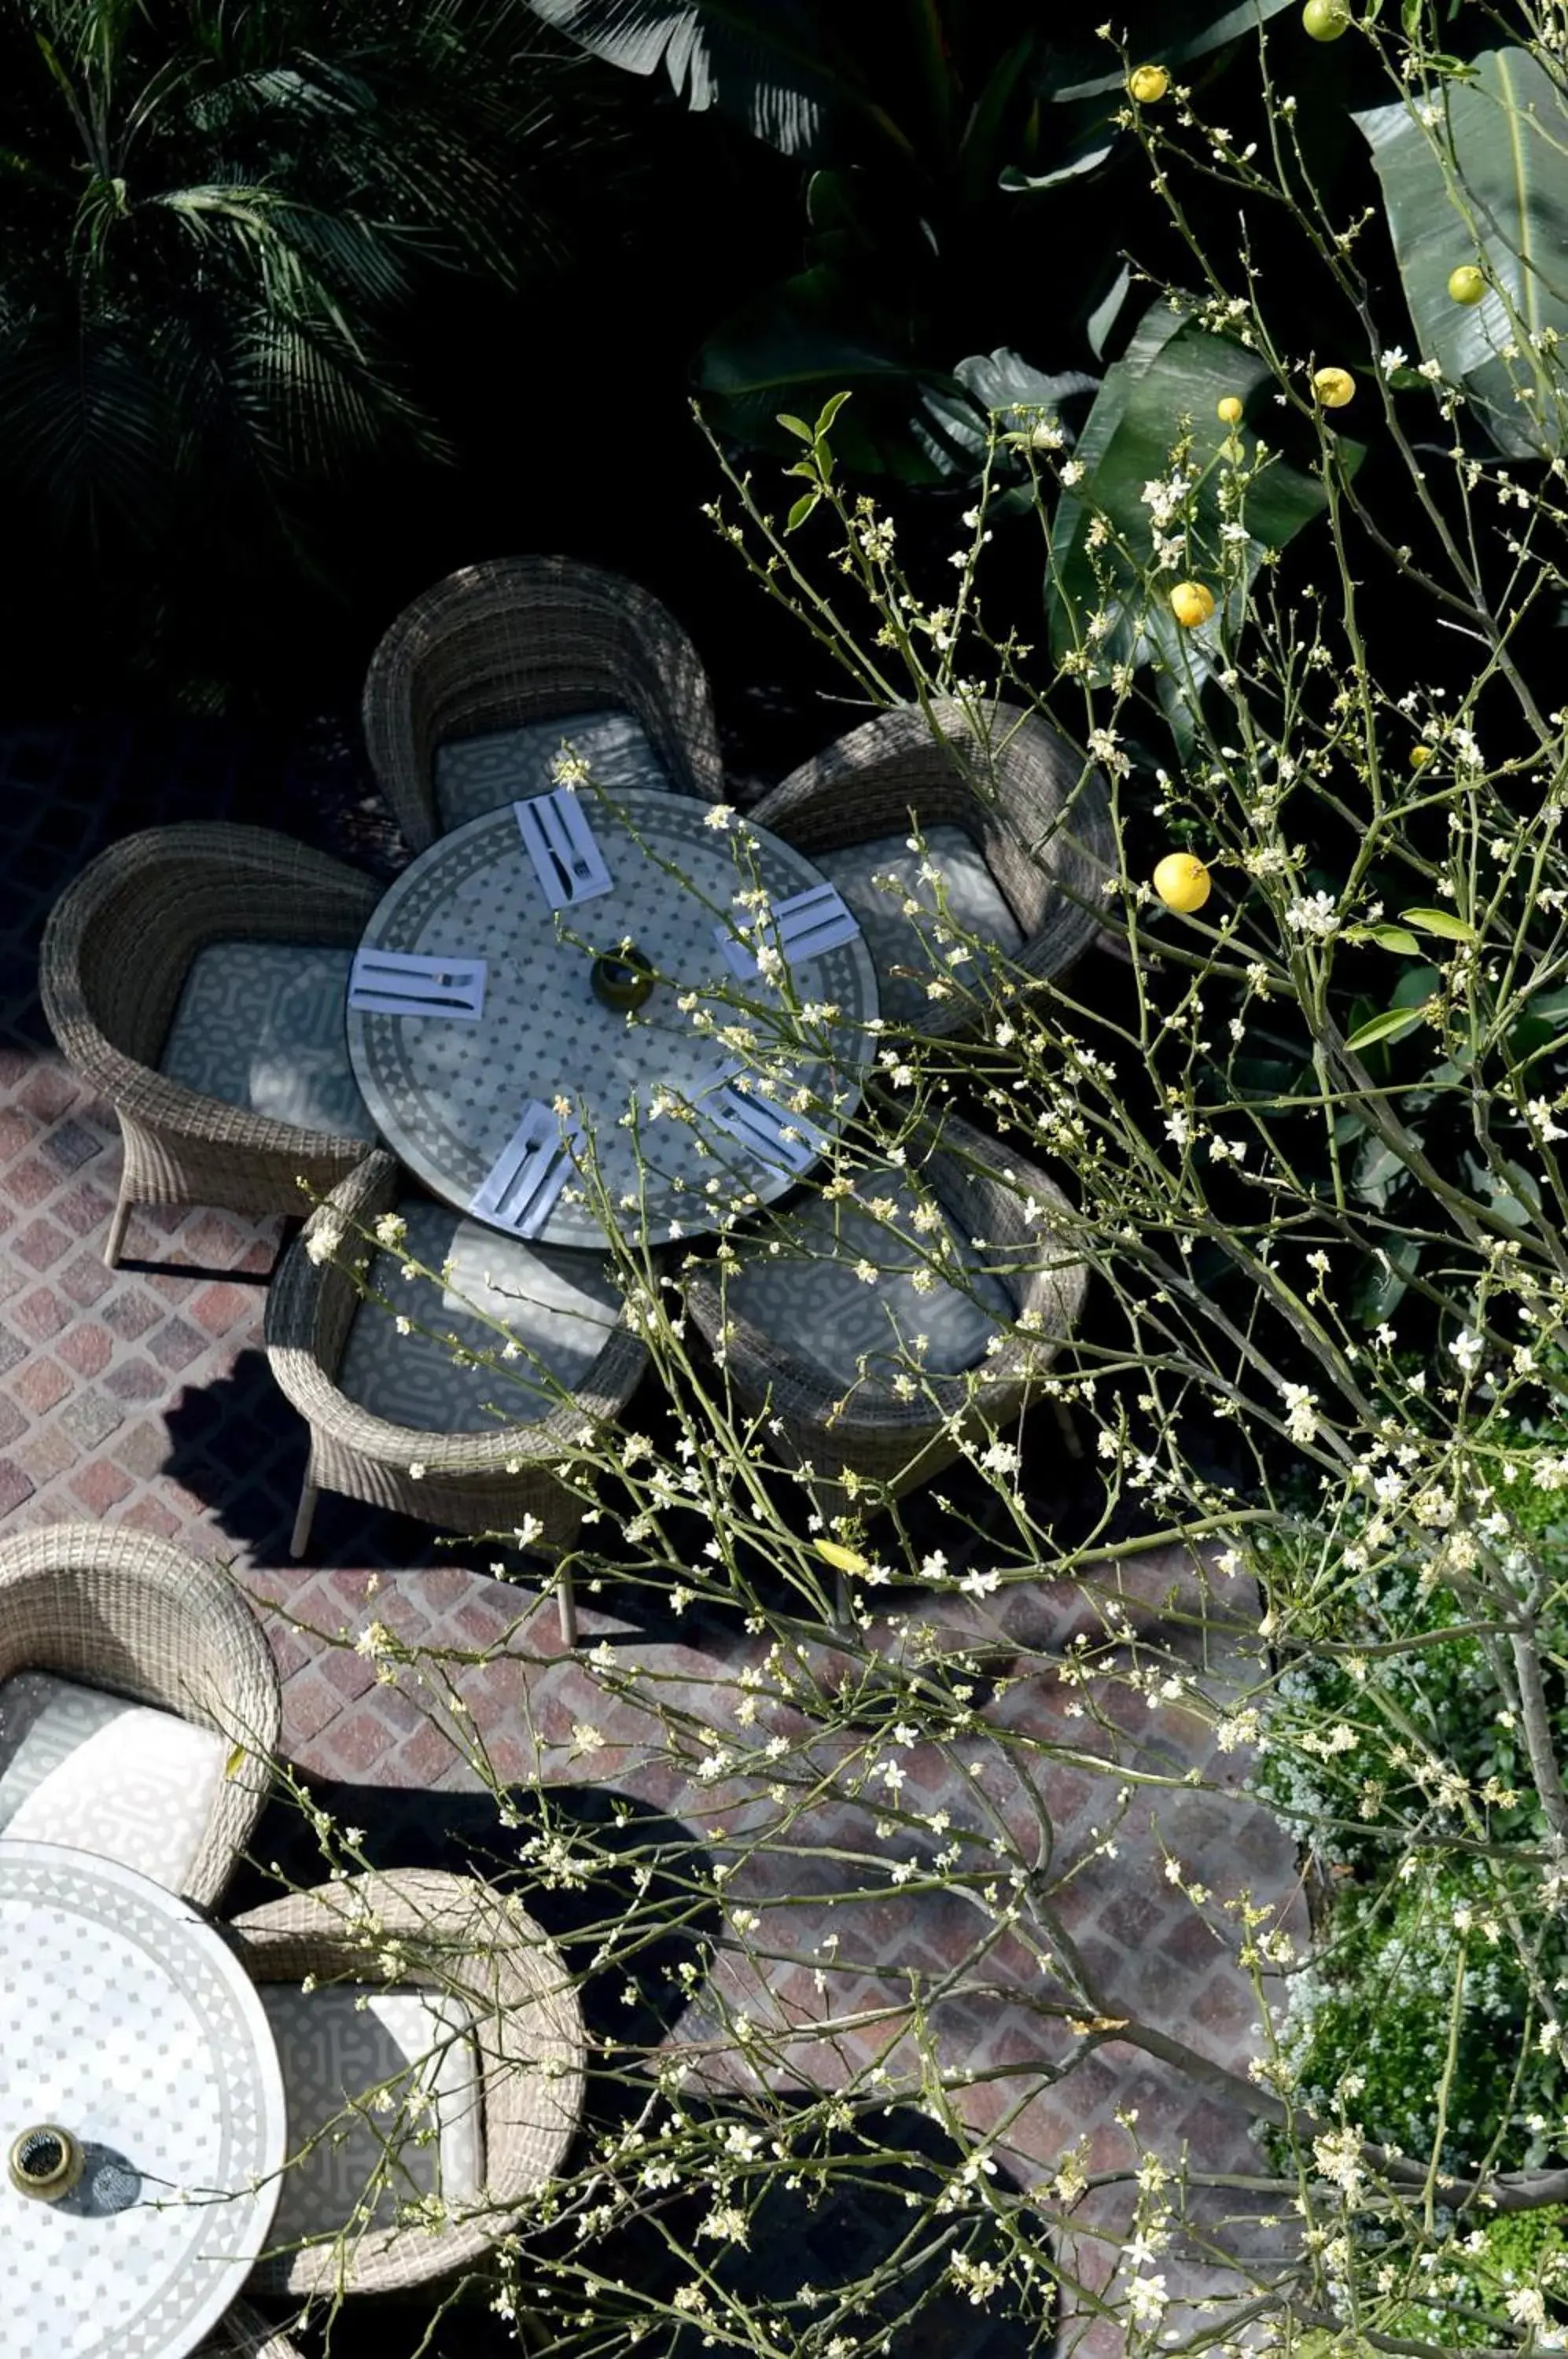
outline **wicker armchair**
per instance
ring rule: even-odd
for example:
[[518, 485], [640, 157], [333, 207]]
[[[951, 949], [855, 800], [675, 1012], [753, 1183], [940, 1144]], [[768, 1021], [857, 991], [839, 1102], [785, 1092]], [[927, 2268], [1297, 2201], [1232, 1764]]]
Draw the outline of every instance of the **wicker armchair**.
[[[355, 1877], [282, 1897], [235, 1918], [231, 1928], [235, 1949], [262, 1986], [316, 1981], [311, 1999], [330, 2002], [307, 2048], [292, 2060], [286, 2040], [281, 2057], [292, 2147], [312, 2134], [303, 2116], [311, 2097], [320, 2112], [321, 2050], [331, 2043], [332, 1983], [430, 1991], [461, 2006], [477, 2046], [477, 2081], [463, 2095], [469, 2123], [478, 2130], [474, 2188], [467, 2197], [448, 2188], [441, 2226], [383, 2224], [366, 2216], [325, 2220], [294, 2248], [263, 2256], [250, 2282], [262, 2294], [374, 2293], [408, 2287], [471, 2263], [516, 2225], [528, 2196], [560, 2169], [582, 2112], [585, 2045], [580, 2003], [549, 1936], [520, 1908], [477, 1881], [430, 1870]], [[394, 1944], [407, 1962], [388, 1986], [378, 1960]], [[345, 2085], [341, 2092], [344, 2112], [359, 2092]]]
[[248, 2302], [235, 2302], [211, 2337], [200, 2346], [196, 2359], [301, 2359], [297, 2345], [280, 2330], [271, 2326]]
[[301, 1210], [300, 1178], [324, 1191], [364, 1157], [371, 1129], [353, 1136], [303, 1127], [200, 1092], [158, 1069], [191, 964], [206, 947], [221, 942], [302, 944], [348, 950], [358, 941], [381, 894], [376, 881], [330, 857], [266, 831], [212, 821], [149, 830], [108, 846], [71, 884], [49, 914], [39, 956], [44, 1012], [68, 1065], [116, 1110], [124, 1136], [124, 1167], [104, 1257], [114, 1266], [134, 1202], [202, 1203], [255, 1213]]
[[[952, 1115], [915, 1169], [946, 1216], [956, 1257], [969, 1269], [974, 1299], [956, 1288], [951, 1298], [967, 1322], [975, 1357], [949, 1375], [934, 1360], [908, 1397], [900, 1397], [897, 1360], [858, 1367], [850, 1321], [874, 1306], [878, 1288], [864, 1286], [853, 1265], [865, 1254], [889, 1271], [919, 1266], [907, 1243], [922, 1233], [906, 1220], [892, 1230], [858, 1208], [855, 1216], [866, 1234], [834, 1250], [831, 1206], [811, 1197], [738, 1248], [741, 1270], [725, 1278], [713, 1263], [702, 1265], [687, 1277], [687, 1305], [703, 1340], [718, 1356], [741, 1410], [779, 1420], [782, 1448], [814, 1474], [818, 1506], [828, 1517], [866, 1504], [841, 1479], [848, 1473], [899, 1495], [927, 1482], [960, 1454], [964, 1440], [998, 1431], [1037, 1394], [1081, 1310], [1088, 1277], [1059, 1230], [1067, 1201], [1042, 1172]], [[771, 1332], [746, 1299], [746, 1271], [762, 1272], [785, 1316]], [[829, 1288], [819, 1342], [802, 1330], [812, 1314], [803, 1309], [812, 1265]], [[941, 1290], [911, 1299], [922, 1330], [942, 1315]], [[868, 1193], [892, 1193], [901, 1175], [878, 1170]], [[1029, 1198], [1049, 1208], [1044, 1219], [1025, 1219]], [[779, 1256], [768, 1251], [775, 1237], [784, 1240]]]
[[[442, 1431], [392, 1422], [348, 1397], [337, 1380], [356, 1313], [392, 1325], [387, 1310], [365, 1301], [352, 1266], [365, 1256], [362, 1231], [399, 1202], [400, 1173], [393, 1157], [373, 1154], [319, 1208], [286, 1256], [268, 1292], [265, 1333], [270, 1363], [278, 1385], [310, 1426], [310, 1454], [291, 1546], [297, 1557], [306, 1545], [318, 1492], [322, 1487], [448, 1528], [474, 1531], [516, 1528], [527, 1514], [539, 1520], [542, 1543], [553, 1551], [570, 1549], [580, 1528], [583, 1506], [552, 1473], [585, 1423], [614, 1421], [626, 1406], [648, 1363], [646, 1348], [621, 1320], [608, 1326], [603, 1348], [570, 1397], [529, 1421], [477, 1423], [472, 1430]], [[558, 1593], [563, 1641], [570, 1646], [577, 1635], [570, 1574], [562, 1576]], [[495, 1377], [494, 1391], [504, 1401], [506, 1378]]]
[[435, 783], [437, 751], [447, 743], [613, 706], [637, 721], [676, 790], [709, 800], [722, 799], [724, 783], [707, 677], [690, 639], [657, 598], [617, 574], [562, 557], [495, 560], [463, 569], [422, 593], [392, 624], [372, 656], [364, 691], [363, 722], [371, 763], [408, 843], [418, 853], [445, 830]]
[[[936, 1036], [960, 1033], [980, 1020], [975, 999], [962, 985], [948, 998], [929, 999], [924, 986], [935, 962], [898, 910], [904, 895], [877, 888], [871, 876], [891, 867], [913, 891], [919, 862], [906, 852], [911, 817], [923, 832], [954, 831], [970, 841], [970, 890], [957, 870], [947, 880], [952, 914], [983, 940], [993, 920], [1011, 973], [1041, 981], [1062, 973], [1089, 947], [1098, 932], [1102, 882], [1115, 863], [1108, 799], [1103, 779], [1038, 717], [1001, 703], [991, 707], [984, 739], [963, 705], [946, 700], [932, 706], [933, 725], [916, 707], [900, 707], [878, 714], [798, 768], [757, 802], [748, 816], [813, 858], [860, 916], [879, 969], [884, 1015]], [[956, 970], [960, 978], [976, 973], [972, 962]]]
[[[223, 1571], [154, 1537], [91, 1524], [59, 1524], [0, 1542], [0, 1708], [5, 1681], [30, 1671], [147, 1706], [219, 1734], [230, 1747], [181, 1890], [199, 1907], [214, 1904], [248, 1841], [267, 1794], [279, 1739], [280, 1706], [277, 1670], [263, 1630], [241, 1592]], [[111, 1752], [109, 1775], [125, 1773], [128, 1761]], [[93, 1849], [85, 1825], [69, 1840]], [[158, 1808], [156, 1790], [136, 1806]]]

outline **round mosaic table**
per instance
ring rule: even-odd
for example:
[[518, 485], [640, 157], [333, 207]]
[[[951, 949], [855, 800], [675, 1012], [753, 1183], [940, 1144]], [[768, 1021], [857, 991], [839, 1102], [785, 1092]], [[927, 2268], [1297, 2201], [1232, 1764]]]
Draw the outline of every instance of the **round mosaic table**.
[[[809, 1093], [811, 1120], [825, 1134], [837, 1130], [858, 1104], [877, 1003], [875, 966], [862, 936], [792, 965], [789, 998], [732, 974], [713, 933], [717, 925], [750, 922], [753, 908], [738, 897], [763, 889], [773, 904], [824, 882], [804, 855], [743, 819], [710, 825], [711, 806], [670, 793], [624, 790], [612, 802], [583, 794], [583, 807], [613, 880], [610, 891], [558, 911], [547, 907], [509, 804], [457, 828], [419, 855], [387, 892], [364, 937], [365, 949], [486, 961], [485, 1001], [479, 1021], [350, 1010], [348, 1040], [357, 1083], [380, 1133], [402, 1162], [437, 1196], [464, 1211], [515, 1130], [525, 1102], [567, 1100], [591, 1142], [599, 1182], [624, 1234], [655, 1242], [718, 1226], [733, 1212], [777, 1199], [800, 1177], [764, 1158], [702, 1115], [701, 1100], [727, 1060], [739, 1060], [778, 1100], [784, 1082]], [[664, 980], [633, 1016], [602, 1006], [590, 987], [592, 959], [629, 939]], [[536, 1234], [545, 1244], [603, 1248], [605, 1230], [585, 1185], [570, 1181]]]
[[[237, 2297], [268, 2234], [286, 2153], [286, 2112], [278, 2056], [257, 1992], [219, 1934], [179, 1897], [117, 1863], [57, 1845], [0, 1839], [0, 2306], [10, 2347], [56, 2359], [180, 2359], [203, 2339]], [[2, 2158], [23, 2128], [46, 2122], [71, 2131], [86, 2154], [83, 2174], [69, 2196], [52, 2202], [23, 2195], [12, 2186]]]

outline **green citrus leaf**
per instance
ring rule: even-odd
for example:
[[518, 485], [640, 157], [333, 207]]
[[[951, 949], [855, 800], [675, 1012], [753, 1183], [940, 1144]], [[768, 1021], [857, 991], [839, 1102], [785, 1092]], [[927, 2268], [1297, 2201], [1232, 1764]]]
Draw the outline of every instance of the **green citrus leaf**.
[[814, 510], [819, 502], [821, 495], [813, 492], [802, 495], [791, 506], [786, 523], [786, 533], [791, 533], [803, 524]]
[[1368, 940], [1386, 950], [1409, 954], [1417, 954], [1421, 947], [1416, 936], [1403, 928], [1389, 924], [1376, 924], [1347, 929], [1345, 938], [1349, 940]]
[[1412, 908], [1399, 912], [1403, 923], [1443, 939], [1464, 943], [1474, 943], [1477, 939], [1474, 929], [1447, 910], [1426, 908]]
[[1354, 1052], [1380, 1042], [1399, 1038], [1417, 1028], [1424, 1019], [1425, 1004], [1416, 1009], [1388, 1009], [1358, 1027], [1346, 1042], [1347, 1049]]

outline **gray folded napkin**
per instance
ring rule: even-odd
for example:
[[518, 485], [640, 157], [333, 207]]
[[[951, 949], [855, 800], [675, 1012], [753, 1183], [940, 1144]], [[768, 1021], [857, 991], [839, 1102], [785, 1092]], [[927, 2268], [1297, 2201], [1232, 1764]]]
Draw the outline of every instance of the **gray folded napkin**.
[[525, 1238], [536, 1236], [574, 1168], [568, 1147], [582, 1136], [581, 1124], [572, 1116], [561, 1117], [539, 1100], [528, 1100], [518, 1125], [470, 1201], [469, 1210], [479, 1219]]
[[522, 842], [533, 866], [541, 895], [552, 908], [563, 908], [601, 896], [612, 889], [613, 880], [577, 793], [564, 788], [513, 803]]
[[362, 948], [355, 955], [351, 972], [348, 1006], [356, 1011], [451, 1017], [473, 1022], [483, 1014], [487, 966], [483, 959], [437, 956]]
[[[762, 929], [750, 928], [753, 939], [775, 939], [783, 956], [791, 966], [854, 938], [860, 931], [858, 922], [834, 886], [825, 882], [774, 904], [771, 919]], [[714, 937], [731, 971], [741, 980], [749, 980], [759, 973], [751, 941], [726, 923], [714, 927]]]

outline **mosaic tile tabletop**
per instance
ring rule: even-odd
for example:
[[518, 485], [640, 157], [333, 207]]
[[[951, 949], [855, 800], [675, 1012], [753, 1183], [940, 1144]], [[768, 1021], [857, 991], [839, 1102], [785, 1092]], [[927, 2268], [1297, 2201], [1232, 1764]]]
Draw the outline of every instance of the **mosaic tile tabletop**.
[[[568, 1101], [591, 1143], [594, 1174], [568, 1185], [537, 1234], [547, 1244], [603, 1247], [606, 1203], [624, 1234], [657, 1242], [717, 1226], [729, 1212], [776, 1200], [799, 1176], [756, 1157], [692, 1105], [738, 1054], [779, 1098], [780, 1067], [807, 1100], [789, 1103], [832, 1134], [857, 1105], [877, 1001], [874, 965], [862, 936], [795, 965], [788, 995], [734, 979], [714, 937], [715, 926], [755, 919], [743, 896], [762, 891], [774, 903], [822, 881], [811, 863], [777, 838], [740, 819], [713, 827], [707, 804], [664, 793], [623, 791], [612, 801], [584, 792], [583, 805], [614, 880], [610, 891], [557, 912], [545, 906], [510, 804], [483, 815], [437, 841], [389, 888], [364, 937], [365, 948], [486, 960], [485, 1006], [479, 1022], [350, 1011], [349, 1044], [360, 1089], [387, 1143], [430, 1190], [463, 1211], [514, 1131], [527, 1100]], [[631, 1016], [601, 1006], [589, 985], [593, 957], [631, 940], [662, 978], [643, 1007]]]
[[0, 1840], [0, 2147], [5, 2154], [22, 2129], [47, 2123], [70, 2130], [86, 2152], [85, 2170], [71, 2194], [53, 2203], [20, 2194], [0, 2166], [0, 2302], [7, 2347], [56, 2359], [183, 2359], [232, 2305], [267, 2240], [286, 2153], [286, 2113], [277, 2053], [256, 1990], [223, 1940], [185, 1901], [117, 1863], [53, 1844]]

